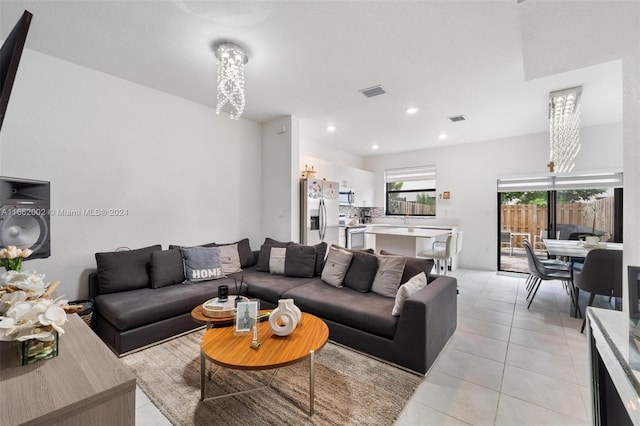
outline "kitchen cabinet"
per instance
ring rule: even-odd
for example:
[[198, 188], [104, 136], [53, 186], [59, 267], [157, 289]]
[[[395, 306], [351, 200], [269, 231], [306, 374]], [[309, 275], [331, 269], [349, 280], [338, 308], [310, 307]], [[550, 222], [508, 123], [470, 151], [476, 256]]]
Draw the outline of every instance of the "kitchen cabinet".
[[375, 173], [364, 170], [358, 169], [353, 169], [353, 184], [352, 189], [355, 193], [355, 207], [372, 207], [377, 206], [374, 199]]

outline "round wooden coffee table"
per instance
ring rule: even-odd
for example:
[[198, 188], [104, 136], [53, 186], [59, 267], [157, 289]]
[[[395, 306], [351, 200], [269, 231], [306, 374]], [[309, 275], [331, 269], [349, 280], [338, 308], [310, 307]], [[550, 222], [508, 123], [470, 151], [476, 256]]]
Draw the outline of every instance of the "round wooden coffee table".
[[[280, 337], [273, 334], [268, 321], [258, 322], [258, 334], [261, 345], [258, 349], [249, 348], [252, 341], [252, 333], [237, 334], [234, 327], [208, 329], [203, 336], [201, 343], [201, 400], [204, 400], [206, 360], [223, 367], [231, 369], [248, 370], [264, 370], [277, 368], [297, 363], [309, 358], [310, 363], [309, 386], [309, 415], [313, 415], [314, 407], [314, 357], [316, 352], [322, 349], [328, 340], [329, 334], [328, 327], [324, 321], [310, 314], [302, 313], [301, 319], [293, 333], [288, 336]], [[264, 386], [256, 389], [206, 398], [215, 399], [262, 389], [269, 386]]]

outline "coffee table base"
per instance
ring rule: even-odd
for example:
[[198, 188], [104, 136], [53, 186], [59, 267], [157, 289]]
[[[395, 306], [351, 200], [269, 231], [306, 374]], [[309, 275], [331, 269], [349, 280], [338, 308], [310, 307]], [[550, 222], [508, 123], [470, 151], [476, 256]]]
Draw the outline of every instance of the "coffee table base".
[[[205, 391], [206, 379], [205, 377], [206, 373], [206, 357], [201, 350], [200, 375], [201, 401], [210, 400], [214, 400], [239, 395], [257, 391], [269, 388], [271, 388], [271, 382], [277, 373], [278, 367], [270, 379], [267, 385], [254, 388], [242, 391], [240, 391], [204, 398]], [[310, 372], [309, 375], [309, 410], [308, 415], [313, 417], [314, 411], [314, 396], [315, 374], [315, 352], [311, 349], [309, 359]], [[208, 379], [212, 378], [211, 371]]]

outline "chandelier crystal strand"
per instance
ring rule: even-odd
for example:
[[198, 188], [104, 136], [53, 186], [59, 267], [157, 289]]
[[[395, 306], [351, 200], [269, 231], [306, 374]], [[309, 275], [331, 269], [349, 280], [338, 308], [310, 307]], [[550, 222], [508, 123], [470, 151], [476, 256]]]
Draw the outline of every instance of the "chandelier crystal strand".
[[224, 42], [217, 46], [216, 51], [216, 56], [218, 59], [217, 100], [216, 113], [218, 114], [227, 103], [231, 105], [230, 119], [239, 119], [245, 107], [244, 68], [248, 59], [243, 48], [236, 44], [228, 42]]

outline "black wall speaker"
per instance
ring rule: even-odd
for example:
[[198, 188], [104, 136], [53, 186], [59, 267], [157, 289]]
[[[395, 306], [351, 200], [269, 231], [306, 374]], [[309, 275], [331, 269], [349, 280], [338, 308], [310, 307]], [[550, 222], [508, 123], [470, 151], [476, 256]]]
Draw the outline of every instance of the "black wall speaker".
[[5, 247], [11, 245], [21, 248], [30, 248], [34, 253], [27, 259], [40, 258], [50, 257], [50, 182], [6, 177], [0, 177], [0, 246]]

